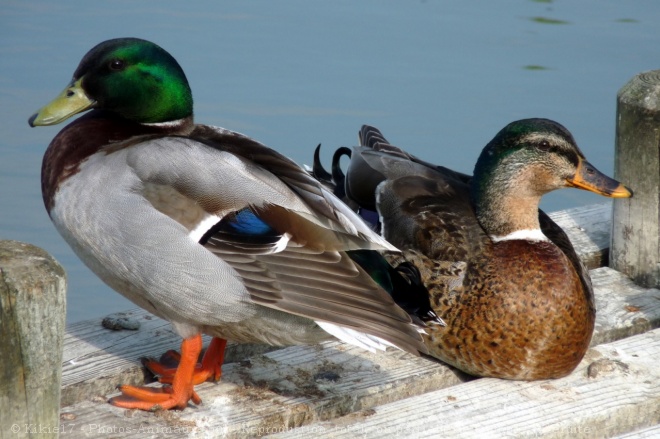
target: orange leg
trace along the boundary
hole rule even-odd
[[[125,386],[120,386],[122,395],[110,399],[110,403],[116,406],[131,409],[151,410],[176,408],[181,409],[185,408],[191,399],[197,404],[201,403],[201,399],[194,391],[193,377],[197,360],[202,349],[202,341],[201,334],[184,339],[181,345],[181,359],[172,379],[172,385],[161,389],[145,387]]]
[[[196,385],[210,380],[217,381],[221,378],[222,373],[221,368],[224,361],[224,355],[227,341],[220,338],[214,337],[208,347],[202,359],[201,363],[195,365],[193,377],[193,384]],[[168,384],[172,384],[177,367],[181,360],[181,355],[175,351],[167,351],[158,362],[152,359],[143,361],[144,366],[148,368],[152,373],[158,377],[159,382]]]

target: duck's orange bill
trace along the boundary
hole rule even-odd
[[[586,160],[580,159],[574,178],[566,180],[569,186],[587,190],[605,196],[613,198],[627,198],[633,195],[632,191],[616,180],[609,177],[598,170]]]

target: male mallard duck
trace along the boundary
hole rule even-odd
[[[159,46],[144,40],[129,38],[104,41],[85,55],[64,92],[28,120],[31,126],[57,124],[80,112],[93,110],[63,128],[48,147],[42,165],[42,191],[46,209],[59,232],[82,260],[107,284],[151,313],[171,322],[175,331],[183,337],[179,366],[172,370],[152,360],[145,364],[172,387],[157,389],[121,386],[122,395],[110,401],[117,406],[142,409],[185,407],[189,400],[200,402],[192,387],[209,378],[219,379],[226,339],[282,345],[315,343],[335,337],[364,347],[379,348],[391,344],[413,353],[426,352],[418,321],[433,318],[427,292],[414,281],[414,269],[392,269],[375,250],[397,251],[304,170],[285,157],[246,136],[220,128],[193,123],[193,99],[184,72],[174,58]],[[215,336],[200,365],[195,364],[202,348],[201,333]],[[406,296],[402,304],[418,315],[412,316],[397,305],[388,293]],[[367,264],[384,287],[380,288],[359,264]],[[421,302],[408,301],[409,293],[400,289],[409,289]]]
[[[538,208],[542,195],[559,188],[576,187],[611,197],[629,197],[633,194],[618,182],[604,175],[587,162],[568,130],[556,122],[544,119],[528,119],[510,123],[486,145],[476,164],[473,177],[425,162],[388,143],[377,129],[363,125],[359,135],[361,146],[353,150],[345,181],[345,195],[364,209],[378,210],[383,237],[404,252],[395,258],[409,260],[420,269],[424,283],[429,290],[434,310],[448,325],[429,328],[426,341],[430,354],[470,374],[520,380],[556,378],[569,374],[581,360],[589,345],[595,321],[594,299],[590,277],[564,232]],[[323,175],[325,185],[330,177]]]

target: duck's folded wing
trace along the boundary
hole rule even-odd
[[[389,143],[382,133],[375,127],[367,125],[363,125],[360,130],[358,136],[359,145],[378,151],[385,152],[391,156],[397,156],[411,162],[417,163],[433,170],[437,171],[446,178],[450,178],[461,182],[468,183],[472,176],[455,171],[445,167],[428,162],[417,157],[400,148]]]
[[[346,252],[328,251],[306,247],[292,241],[281,251],[271,252],[272,247],[261,247],[266,252],[260,253],[252,246],[250,253],[237,253],[237,248],[244,248],[244,238],[231,239],[231,234],[217,233],[208,238],[204,246],[228,263],[238,272],[255,303],[310,318],[317,321],[327,322],[375,335],[407,350],[417,351],[422,348],[416,343],[419,337],[418,330],[412,326],[410,316],[395,304],[389,295],[377,286],[368,274],[355,264]]]
[[[211,138],[195,139],[174,137],[155,140],[131,161],[142,181],[172,188],[201,207],[208,217],[198,226],[206,226],[199,243],[231,266],[241,277],[254,303],[313,319],[345,326],[380,337],[404,349],[415,352],[424,350],[418,330],[411,324],[412,320],[344,251],[362,249],[395,249],[389,243],[374,233],[351,211],[303,170],[260,144],[229,133],[223,134],[215,132]]]
[[[421,161],[399,148],[391,145],[377,129],[365,125],[360,132],[360,142],[365,146],[355,147],[346,176],[347,194],[364,207],[377,204],[383,226],[383,234],[391,243],[400,248],[408,248],[412,243],[426,255],[435,259],[464,260],[471,248],[479,248],[487,238],[477,223],[469,199],[469,176]]]
[[[291,160],[246,136],[216,127],[198,125],[196,129],[190,136],[196,140],[227,153],[259,169],[263,179],[270,181],[277,180],[277,184],[284,185],[295,195],[296,203],[273,203],[294,212],[310,222],[337,235],[342,244],[338,249],[342,250],[369,249],[398,251],[394,247],[376,233],[356,214],[307,172]],[[310,230],[303,227],[300,231],[301,234]],[[310,242],[314,239],[299,237]],[[295,219],[289,219],[300,226]],[[307,207],[299,208],[300,204]],[[325,241],[327,237],[319,240]]]

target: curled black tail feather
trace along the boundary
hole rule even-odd
[[[321,143],[315,148],[312,170],[312,176],[327,187],[331,189],[333,194],[344,201],[346,197],[345,184],[345,175],[341,167],[340,161],[342,156],[348,156],[350,159],[352,153],[351,149],[347,147],[341,147],[337,149],[333,155],[331,167],[331,172],[328,172],[323,166],[320,159],[320,153]]]
[[[342,156],[346,155],[350,158],[352,153],[351,149],[346,147],[341,147],[337,149],[333,155],[331,169],[331,173],[326,170],[323,166],[320,159],[320,151],[321,143],[316,148],[314,154],[314,159],[312,169],[312,177],[316,178],[323,185],[330,190],[350,208],[358,213],[359,208],[356,202],[349,198],[346,193],[345,187],[345,175],[341,167],[340,161]]]
[[[333,155],[331,171],[333,181],[335,185],[334,194],[339,198],[343,200],[346,198],[345,183],[345,175],[341,168],[341,162],[340,164],[341,157],[345,155],[351,158],[352,152],[350,148],[346,147],[339,147]]]
[[[333,176],[325,170],[321,162],[320,157],[320,152],[321,144],[318,144],[314,152],[314,156],[312,170],[312,176],[320,182],[324,184],[330,185],[334,188]]]

